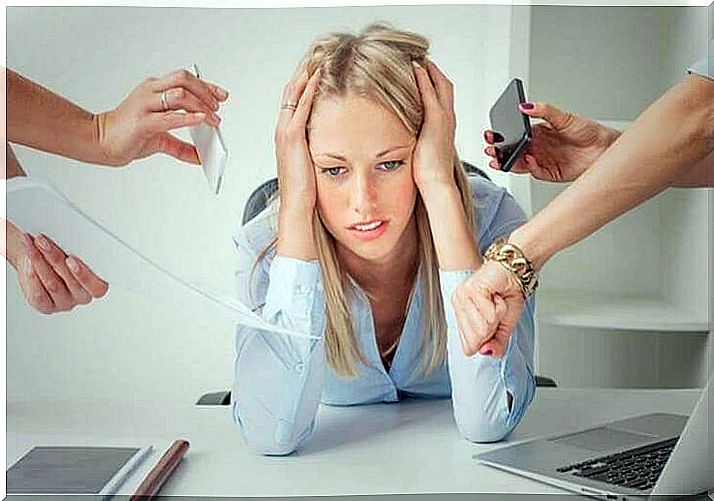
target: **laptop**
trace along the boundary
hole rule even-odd
[[[530,440],[473,456],[481,463],[574,492],[601,499],[631,499],[635,498],[705,494],[714,487],[714,427],[710,430],[710,416],[714,416],[714,400],[711,395],[714,379],[712,375],[703,391],[690,417],[671,414],[655,413],[613,422],[578,432]]]

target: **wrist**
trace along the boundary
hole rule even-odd
[[[92,162],[102,165],[118,167],[125,166],[129,163],[129,160],[122,159],[113,154],[109,139],[110,135],[108,131],[112,117],[111,116],[111,111],[105,112],[92,114],[91,125],[91,150],[95,152],[96,161]]]
[[[538,274],[530,260],[526,256],[524,252],[516,245],[502,237],[493,242],[485,252],[484,257],[487,263],[492,267],[499,267],[505,271],[513,285],[519,289],[524,299],[526,299],[534,293],[538,286]]]
[[[314,209],[310,211],[303,211],[289,210],[281,205],[278,218],[278,229],[277,252],[278,254],[307,261],[315,259],[317,255],[314,237]]]
[[[529,260],[535,271],[540,271],[545,263],[555,253],[546,246],[546,239],[532,237],[532,232],[529,226],[529,221],[527,223],[514,230],[508,238],[508,242],[514,245],[520,249],[525,257]]]
[[[428,208],[433,205],[441,203],[445,200],[452,199],[460,199],[460,193],[453,177],[451,179],[437,180],[429,180],[429,182],[415,183],[417,184],[417,188],[426,207]]]

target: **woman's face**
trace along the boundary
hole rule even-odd
[[[326,227],[336,240],[338,247],[366,260],[380,262],[400,254],[398,246],[404,244],[403,235],[412,221],[417,191],[412,176],[411,159],[416,139],[393,114],[372,100],[350,94],[345,97],[321,99],[313,105],[309,135],[310,151],[315,168],[318,211]]]

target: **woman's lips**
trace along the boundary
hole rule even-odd
[[[367,241],[377,239],[385,233],[387,229],[388,221],[380,220],[376,220],[368,223],[363,223],[351,226],[348,229],[353,236],[358,239]]]

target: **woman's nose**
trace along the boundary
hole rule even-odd
[[[353,190],[353,208],[358,214],[366,216],[371,216],[376,206],[377,197],[375,180],[370,175],[358,175],[356,178],[356,183]]]

